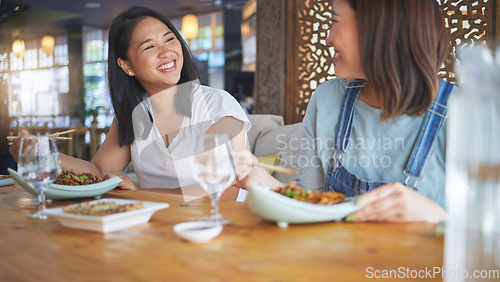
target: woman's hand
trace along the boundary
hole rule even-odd
[[[269,186],[272,190],[285,185],[270,175],[268,171],[261,167],[253,166],[249,172],[246,177],[235,183],[235,186],[245,189],[248,189],[251,185],[255,183],[260,183]]]
[[[125,190],[139,190],[139,188],[131,179],[127,174],[122,171],[105,171],[103,174],[103,178],[104,180],[109,179],[115,176],[119,176],[123,181],[117,187]]]
[[[10,147],[9,150],[10,153],[14,158],[17,164],[18,160],[20,146],[21,138],[16,138]],[[20,137],[26,136],[30,136],[31,134],[26,130],[22,129],[20,132]]]
[[[348,221],[362,222],[367,221],[404,222],[414,222],[418,221],[437,222],[447,219],[447,212],[435,202],[429,199],[408,187],[400,183],[391,183],[380,187],[360,196],[357,203],[364,207],[360,210],[349,215],[346,219]]]
[[[233,185],[244,189],[248,189],[252,183],[260,183],[268,185],[268,186],[273,189],[284,185],[268,173],[268,171],[260,167],[254,166],[252,164],[258,162],[258,160],[250,151],[244,150],[236,153],[237,163],[237,167],[238,177]]]
[[[258,160],[250,151],[246,150],[243,150],[235,152],[236,165],[237,173],[237,177],[235,181],[238,182],[246,178],[252,169],[253,163],[258,161]]]

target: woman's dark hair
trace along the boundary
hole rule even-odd
[[[413,115],[420,115],[426,112],[432,103],[437,93],[439,84],[438,72],[446,61],[452,69],[454,60],[451,41],[438,5],[435,0],[347,0],[350,5],[356,12],[361,58],[364,72],[367,77],[367,82],[374,90],[381,102],[381,120],[388,120],[404,114]]]
[[[180,78],[178,84],[199,79],[199,73],[192,55],[187,45],[175,27],[166,17],[155,11],[144,7],[135,6],[128,9],[116,17],[111,26],[109,33],[108,68],[108,74],[111,99],[119,129],[119,146],[131,145],[134,140],[132,113],[136,106],[148,97],[146,91],[135,77],[128,76],[117,63],[117,57],[127,61],[128,57],[127,52],[130,46],[132,34],[135,28],[139,22],[147,17],[155,18],[165,24],[175,35],[177,39],[181,42],[183,58],[183,65]],[[175,108],[177,112],[185,116],[191,117],[191,95],[178,95],[181,93],[176,93],[174,100]]]

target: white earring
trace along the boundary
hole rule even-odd
[[[132,75],[132,72],[130,71],[127,73],[130,75]]]

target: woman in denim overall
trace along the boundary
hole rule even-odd
[[[357,98],[362,88],[365,86],[366,82],[358,79],[347,83],[347,87],[341,107],[335,132],[334,143],[334,154],[326,177],[324,190],[340,192],[350,196],[355,196],[370,191],[388,183],[386,183],[359,179],[356,175],[349,173],[342,164],[342,155],[346,152],[352,128]],[[437,97],[427,112],[425,116],[417,138],[403,174],[407,176],[405,185],[417,190],[417,182],[421,177],[422,171],[432,146],[443,123],[447,114],[447,110],[446,106],[453,87],[451,83],[441,80]]]
[[[436,0],[333,0],[332,24],[326,42],[328,46],[334,48],[335,79],[322,83],[310,99],[304,122],[304,136],[301,155],[306,161],[299,165],[298,184],[305,188],[331,190],[358,197],[358,202],[363,208],[348,216],[347,221],[388,221],[397,222],[420,221],[436,222],[446,218],[447,214],[441,202],[444,191],[444,153],[443,140],[439,139],[439,146],[433,146],[440,131],[443,137],[442,125],[446,115],[446,107],[453,85],[438,78],[438,72],[446,61],[451,72],[454,59],[450,39]],[[354,138],[371,138],[370,134],[378,130],[382,138],[394,138],[391,132],[400,128],[391,125],[392,121],[400,117],[412,121],[411,128],[405,128],[409,133],[404,140],[412,143],[413,148],[407,148],[401,155],[396,148],[390,172],[371,164],[367,167],[355,168],[348,165],[350,156],[367,157],[374,150],[347,151],[354,124],[363,125],[355,129]],[[259,182],[275,187],[283,185],[259,168],[253,168],[248,176],[239,185],[246,188],[250,182]],[[373,113],[380,112],[379,120],[386,123],[382,126],[365,118],[378,118],[372,114],[361,117],[366,112],[358,112],[358,120],[354,115],[358,99],[366,104],[363,109],[375,109]],[[431,172],[434,180],[419,181],[426,162],[427,166],[424,176]],[[369,178],[383,176],[377,182],[362,175]],[[339,79],[348,81],[346,90],[344,84]],[[417,191],[420,182],[421,190]],[[416,119],[423,120],[420,124]]]

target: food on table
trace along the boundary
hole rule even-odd
[[[142,202],[139,202],[128,204],[119,205],[115,202],[111,201],[109,202],[101,202],[94,204],[85,203],[70,207],[68,206],[62,207],[62,210],[67,213],[79,214],[80,215],[103,216],[124,212],[141,209],[145,206]]]
[[[285,187],[280,187],[274,191],[283,195],[297,200],[310,203],[324,205],[331,205],[341,203],[345,201],[346,195],[342,193],[336,192],[312,192],[310,189],[306,190],[300,187],[297,183],[292,181]]]
[[[103,181],[100,177],[94,176],[90,173],[85,173],[77,174],[73,172],[73,170],[70,171],[64,170],[62,172],[57,178],[54,183],[55,184],[66,185],[74,186],[91,184],[98,183]]]
[[[0,180],[9,179],[13,177],[9,175],[0,175]]]

